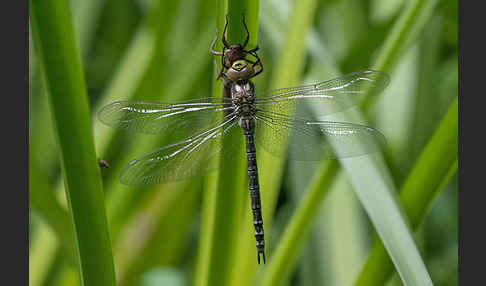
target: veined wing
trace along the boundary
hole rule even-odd
[[[256,141],[258,145],[272,154],[278,156],[282,156],[287,151],[290,159],[302,161],[313,161],[358,156],[374,152],[379,150],[381,146],[386,144],[385,137],[376,129],[366,126],[357,124],[341,122],[321,121],[310,121],[303,119],[295,118],[291,118],[285,115],[269,112],[257,112]],[[288,142],[288,149],[286,145],[281,142]]]
[[[133,102],[129,101],[125,101],[115,102],[104,107],[98,113],[99,119],[104,123],[110,126],[135,132],[151,134],[158,134],[163,133],[178,134],[185,137],[200,132],[213,124],[222,118],[223,114],[227,114],[233,111],[230,100],[226,100],[222,98],[204,98],[200,99],[178,103]],[[217,100],[219,102],[211,102]]]
[[[173,181],[183,180],[194,176],[201,175],[208,171],[215,169],[218,165],[217,159],[220,152],[224,160],[231,160],[233,152],[232,146],[225,146],[223,150],[222,137],[229,137],[241,135],[238,131],[236,116],[230,114],[221,119],[215,127],[208,128],[201,133],[176,143],[162,147],[154,151],[135,159],[129,163],[121,173],[121,182],[127,185],[146,185],[162,183]]]
[[[367,70],[348,74],[334,79],[319,83],[295,87],[286,88],[269,91],[257,96],[256,105],[258,109],[260,109],[287,115],[292,116],[295,111],[296,104],[300,102],[305,102],[310,104],[319,103],[326,103],[326,109],[321,111],[320,115],[325,115],[344,110],[359,103],[367,93],[376,94],[385,88],[389,82],[389,78],[387,74],[377,71]]]

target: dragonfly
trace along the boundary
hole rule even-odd
[[[305,161],[312,161],[357,156],[377,151],[385,142],[384,136],[377,130],[371,127],[347,122],[319,121],[295,115],[297,103],[325,103],[334,107],[331,112],[341,111],[358,103],[361,96],[371,88],[382,90],[388,83],[388,75],[377,71],[368,70],[353,73],[327,81],[309,85],[273,90],[256,95],[252,82],[248,80],[239,81],[232,86],[230,98],[203,98],[185,102],[171,103],[118,101],[108,105],[99,111],[99,119],[107,125],[135,132],[150,134],[161,134],[184,137],[185,134],[193,134],[172,144],[164,146],[131,161],[122,172],[120,178],[121,182],[127,185],[149,185],[181,180],[205,173],[218,167],[214,159],[220,156],[222,162],[231,162],[238,151],[233,149],[238,145],[223,145],[223,137],[232,138],[243,135],[246,142],[246,151],[250,192],[259,260],[260,254],[264,255],[263,223],[261,217],[261,209],[255,144],[272,154],[280,156],[286,152],[289,159]],[[237,67],[241,70],[251,67],[243,60],[235,62],[228,72],[238,74]],[[333,144],[339,144],[340,154],[333,153]],[[300,138],[299,143],[289,138],[294,134]],[[287,149],[283,142],[288,142]]]
[[[256,151],[257,146],[278,157],[285,156],[292,160],[313,161],[359,156],[377,151],[385,144],[385,137],[381,132],[371,127],[353,123],[316,120],[311,112],[299,112],[299,106],[324,105],[329,108],[320,111],[318,116],[322,116],[345,110],[361,102],[367,94],[377,94],[387,86],[389,81],[388,75],[380,71],[368,70],[356,72],[323,82],[256,93],[252,80],[263,68],[257,55],[257,62],[249,61],[241,54],[226,62],[218,77],[224,78],[224,91],[222,97],[210,97],[181,102],[166,102],[122,101],[114,102],[102,108],[98,114],[99,119],[107,125],[136,133],[155,134],[163,134],[175,142],[157,149],[132,160],[123,170],[120,175],[120,181],[127,185],[149,185],[183,180],[202,175],[231,163],[239,153],[241,144],[224,144],[224,142],[237,142],[244,139],[246,149],[247,171],[258,263],[261,255],[265,264],[265,244]],[[231,54],[214,52],[214,40],[210,49],[213,54],[223,56]],[[227,51],[231,48],[224,42]],[[255,50],[251,50],[251,55],[256,55]]]

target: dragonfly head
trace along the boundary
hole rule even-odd
[[[236,61],[245,57],[247,53],[244,49],[240,44],[236,44],[230,46],[224,50],[225,64],[228,68],[229,67]]]
[[[237,60],[233,62],[233,63],[226,73],[228,78],[233,81],[237,81],[249,79],[255,72],[254,68],[245,60]]]

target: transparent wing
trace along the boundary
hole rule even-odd
[[[386,144],[385,137],[377,130],[367,126],[351,123],[324,121],[310,121],[303,119],[291,118],[281,114],[266,112],[259,112],[257,115],[256,140],[257,144],[270,153],[276,156],[282,156],[287,152],[290,159],[302,161],[313,161],[358,156],[374,152],[379,150],[381,146]],[[288,141],[288,148],[284,143]]]
[[[201,131],[222,118],[223,113],[227,114],[232,112],[231,102],[222,98],[204,98],[180,103],[131,102],[127,101],[115,102],[104,107],[99,111],[98,116],[101,121],[110,126],[135,132],[153,134],[169,133],[182,135],[184,138],[188,136]],[[217,100],[219,102],[211,102]]]
[[[218,165],[216,159],[220,153],[224,160],[231,160],[233,152],[232,146],[225,146],[223,150],[222,137],[231,137],[241,135],[238,131],[237,122],[235,115],[229,115],[224,117],[215,127],[210,128],[199,134],[176,143],[162,147],[154,151],[135,159],[129,163],[121,173],[121,182],[127,185],[145,185],[162,183],[173,181],[183,180],[194,176],[201,175],[208,171],[215,169]]]
[[[287,115],[292,117],[298,102],[305,102],[309,104],[318,103],[326,103],[326,109],[321,111],[320,115],[325,115],[344,110],[361,102],[366,93],[374,94],[378,93],[388,85],[389,81],[388,75],[383,72],[368,70],[366,71],[361,71],[349,74],[324,82],[308,85],[272,90],[257,96],[256,107],[261,110],[275,112]]]

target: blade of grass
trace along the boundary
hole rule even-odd
[[[137,83],[139,83],[142,72],[147,66],[149,62],[150,56],[154,48],[154,41],[147,25],[142,25],[137,32],[131,45],[127,50],[127,53],[120,65],[120,67],[115,74],[95,106],[94,111],[100,110],[102,106],[117,100],[128,100],[135,90]],[[108,127],[96,119],[93,123],[94,135],[96,143],[97,154],[103,155],[112,147],[111,143],[115,135],[116,130]],[[56,192],[62,192],[64,188],[62,180],[56,183]],[[106,199],[109,201],[109,197]]]
[[[152,33],[146,24],[142,24],[138,29],[129,48],[127,48],[127,52],[106,88],[93,109],[95,111],[99,110],[104,106],[112,102],[117,101],[128,100],[133,93],[142,76],[144,71],[149,63],[150,57],[154,50],[154,39]],[[110,146],[110,142],[115,137],[116,130],[105,125],[100,120],[94,120],[93,124],[94,134],[98,154],[103,154],[107,153]]]
[[[32,131],[31,144],[35,145],[37,150],[42,150],[42,152],[33,152],[38,158],[34,156],[33,159],[38,160],[37,164],[45,168],[45,173],[53,172],[53,169],[58,167],[58,152],[53,137],[53,128],[46,97],[44,84],[37,59],[36,51],[32,48],[33,52],[29,57],[29,73],[30,91],[34,100],[29,100],[30,112],[37,115],[29,121],[34,127],[28,126]],[[104,0],[89,0],[85,1],[75,1],[70,8],[73,12],[73,24],[80,48],[81,54],[85,55],[88,51],[89,44],[93,37],[94,33],[92,24],[97,22],[99,12]],[[36,140],[37,136],[42,136],[42,140]],[[29,40],[29,47],[34,42]],[[85,12],[90,11],[90,13]]]
[[[59,247],[59,242],[54,231],[50,229],[48,225],[42,225],[42,223],[34,238],[34,244],[29,254],[29,286],[39,286],[45,284],[48,274],[53,266]]]
[[[342,61],[344,57],[348,55],[353,43],[357,41],[359,35],[367,35],[369,31],[365,17],[368,12],[361,8],[365,4],[361,1],[328,1],[328,6],[321,12],[321,16],[316,23],[322,32],[322,36],[326,42],[334,43],[328,47],[332,50],[332,54],[338,62]]]
[[[138,31],[131,46],[127,51],[125,58],[107,88],[102,97],[97,103],[98,108],[93,109],[97,111],[104,105],[116,100],[129,100],[137,92],[137,85],[140,85],[142,70],[151,70],[148,66],[149,64],[163,66],[162,64],[153,61],[153,55],[160,53],[160,50],[155,48],[155,41],[152,35],[152,30],[148,23],[143,23]],[[167,87],[167,93],[154,91],[153,94],[160,96],[172,95],[174,98],[187,96],[190,88],[195,86],[191,83],[197,79],[202,70],[205,65],[204,58],[197,55],[205,53],[210,42],[210,34],[208,33],[207,24],[199,28],[202,30],[201,39],[193,48],[194,52],[184,63],[180,69],[181,71],[173,74],[190,74],[186,77],[177,76],[177,80],[172,80]],[[134,199],[142,196],[140,191],[131,190],[121,187],[119,182],[106,184],[112,188],[123,188],[121,192],[113,193],[110,190],[107,200],[108,207],[113,210],[108,212],[108,217],[112,220],[119,223],[113,224],[119,230],[111,233],[112,240],[115,244],[117,240],[117,235],[130,212],[139,201]],[[100,154],[104,154],[111,148],[111,144],[116,131],[103,125],[96,119],[94,123],[95,136],[97,139],[97,147]],[[129,160],[128,156],[143,145],[144,138],[140,138],[133,146],[130,151],[123,155],[120,161]],[[113,165],[109,172],[115,173],[114,180],[118,181],[119,167]],[[158,142],[154,137],[150,140],[145,140],[147,144],[152,146]],[[165,13],[173,13],[172,9],[164,9]],[[160,239],[157,243],[166,244],[165,240]],[[180,232],[176,231],[172,233],[176,235]],[[134,265],[129,260],[127,264]],[[58,184],[62,188],[63,184]],[[190,199],[185,196],[184,199]]]
[[[150,54],[156,52],[154,40],[147,24],[143,24],[139,29],[135,37],[132,45],[128,50],[126,57],[104,93],[103,97],[99,100],[97,106],[101,106],[116,100],[128,100],[134,93],[135,88],[140,82],[142,70],[147,69],[149,64],[156,64],[151,59]],[[119,172],[121,165],[117,164],[109,170],[116,175],[106,184],[113,189],[119,189],[114,192],[108,192],[107,201],[109,220],[116,223],[110,226],[117,231],[112,231],[111,236],[113,243],[117,246],[118,235],[131,212],[146,193],[147,195],[151,191],[129,190],[125,187],[120,186],[118,179]],[[168,92],[154,92],[161,96],[171,95],[175,98],[187,96],[190,88],[195,86],[192,82],[198,79],[206,61],[199,60],[204,57],[197,56],[206,51],[210,41],[207,27],[201,27],[203,31],[200,42],[193,48],[195,52],[187,59],[181,67],[181,72],[176,74],[186,74],[191,71],[188,77],[180,77],[176,80],[171,81],[167,88]],[[99,154],[103,154],[111,148],[111,142],[115,135],[114,130],[105,127],[97,119],[94,124],[95,134],[98,144]],[[155,138],[148,139],[139,138],[128,152],[122,155],[120,162],[124,164],[124,159],[129,160],[128,156],[137,150],[151,148],[159,141]],[[117,257],[116,262],[126,265],[138,266],[131,259],[138,260],[138,255],[126,259],[129,261],[120,261]],[[178,230],[171,233],[174,235],[159,239],[156,243],[166,244],[171,242],[166,240],[182,232]],[[124,271],[132,273],[131,266],[119,273],[123,280]],[[166,219],[162,219],[159,223],[163,223]],[[181,240],[174,244],[182,243]],[[144,144],[148,146],[139,147]],[[191,199],[186,197],[182,198]]]
[[[209,175],[205,183],[205,189],[203,197],[202,224],[199,251],[196,266],[195,285],[228,285],[231,280],[231,274],[234,270],[234,264],[237,257],[236,248],[241,219],[248,196],[247,181],[244,170],[246,163],[243,141],[243,131],[238,138],[223,139],[223,145],[227,146],[238,144],[240,152],[234,155],[237,159],[230,163],[220,161],[225,166],[217,172]],[[221,38],[224,27],[226,12],[228,17],[227,39],[230,44],[243,43],[246,37],[246,32],[242,24],[242,16],[245,15],[245,21],[248,27],[250,35],[249,49],[256,46],[258,35],[258,0],[232,1],[222,1],[217,1],[217,24],[219,35],[219,40],[216,46],[216,50],[223,50]],[[222,97],[222,83],[213,78],[213,97]],[[220,59],[217,55],[214,59],[219,66]],[[248,236],[253,232],[247,232]],[[216,66],[218,71],[220,67]]]
[[[42,73],[37,53],[33,47],[32,54],[29,59],[29,73],[30,73],[29,88],[29,159],[37,165],[44,176],[49,177],[57,173],[59,165],[59,153],[56,145],[51,115],[47,97],[44,77]],[[29,41],[32,46],[34,42],[32,37]]]
[[[117,248],[115,259],[117,267],[118,285],[133,285],[137,276],[152,266],[171,266],[179,259],[185,242],[184,237],[194,214],[198,209],[196,203],[200,193],[200,179],[191,181],[174,183],[172,188],[156,193],[146,199],[148,205],[136,214],[121,235]]]
[[[55,192],[53,186],[41,178],[40,168],[33,167],[39,162],[32,157],[28,167],[33,168],[30,172],[30,178],[29,191],[31,207],[40,214],[53,229],[65,244],[57,243],[55,256],[61,251],[67,253],[63,249],[71,248],[73,250],[70,255],[74,255],[72,239],[72,229],[69,223],[68,213],[64,205],[60,204],[58,199],[55,195],[56,192],[63,192],[64,188],[62,178],[56,184]],[[121,67],[116,74],[104,93],[102,99],[98,102],[97,106],[107,104],[118,99],[121,100],[128,98],[139,79],[137,71],[141,70],[147,64],[150,52],[153,47],[153,42],[147,27],[143,26],[134,38],[132,47],[128,49],[126,57],[122,62]],[[114,134],[113,129],[102,126],[100,122],[96,120],[93,125],[99,155],[104,154],[109,145],[109,141],[113,138]],[[31,140],[30,149],[36,150],[43,147],[37,143],[43,140],[36,139],[32,136],[45,136],[46,132],[38,129],[35,129],[31,136]],[[33,249],[45,247],[36,240],[33,243]],[[50,130],[48,122],[42,122],[41,126]],[[53,259],[48,255],[43,257],[45,262]],[[32,151],[28,155],[30,156],[34,153],[44,154],[42,152]],[[33,251],[33,253],[39,253],[39,251]],[[63,273],[64,269],[58,272]],[[50,113],[46,111],[43,113]],[[64,268],[68,267],[63,265]]]
[[[406,222],[401,210],[394,197],[395,188],[388,171],[382,159],[378,156],[361,156],[361,157],[342,159],[340,161],[341,165],[345,168],[359,198],[381,238],[387,245],[387,249],[394,258],[394,261],[404,283],[408,285],[417,285],[417,283],[431,284],[430,278],[411,235]],[[339,145],[332,144],[339,155]],[[350,117],[346,116],[344,121],[353,121]]]
[[[328,275],[330,279],[329,285],[351,285],[355,278],[359,273],[366,258],[369,250],[369,244],[367,239],[366,216],[354,192],[353,187],[346,176],[345,172],[339,172],[328,193],[326,201],[320,209],[318,218],[315,221],[324,227],[321,240],[325,240],[326,249],[328,253],[325,258],[328,262],[330,270]],[[302,257],[303,263],[308,257]]]
[[[181,82],[167,77],[166,65],[168,44],[170,42],[169,33],[173,27],[179,6],[178,2],[159,1],[156,6],[148,15],[138,33],[137,38],[140,42],[135,42],[126,59],[132,58],[123,65],[114,82],[101,101],[100,105],[116,100],[124,99],[128,100],[158,100],[165,96],[179,96],[178,91],[173,89],[181,86]],[[130,189],[119,182],[119,175],[124,165],[132,159],[135,155],[155,146],[161,139],[157,136],[150,136],[146,137],[137,135],[133,140],[129,141],[128,148],[123,149],[122,154],[117,156],[118,164],[109,169],[112,176],[108,177],[105,183],[108,195],[107,200],[107,211],[112,239],[114,243],[127,218],[150,188]],[[102,156],[117,144],[113,140],[115,132],[104,126],[96,118],[97,130],[102,140],[99,149],[104,149]],[[198,61],[194,61],[194,76],[197,76],[200,65]],[[125,80],[130,77],[134,68],[141,73],[136,74],[136,79]],[[149,57],[136,56],[145,50],[150,53]],[[118,96],[115,91],[128,87],[128,91],[124,89],[122,94]],[[192,78],[186,79],[189,83]],[[108,131],[105,135],[103,131]]]
[[[418,158],[401,189],[400,198],[403,208],[409,219],[413,229],[416,229],[423,220],[427,212],[434,201],[452,176],[457,170],[457,145],[458,123],[457,96],[445,116]],[[381,285],[385,283],[391,275],[393,268],[392,263],[381,241],[375,240],[374,244],[366,263],[361,272],[355,284],[358,285]]]
[[[138,136],[128,149],[121,155],[120,164],[110,171],[117,175],[112,177],[106,184],[113,191],[107,200],[107,208],[110,225],[111,230],[114,238],[116,238],[124,223],[137,204],[150,189],[154,189],[154,187],[133,189],[128,190],[128,187],[121,185],[119,178],[122,168],[137,154],[141,154],[162,145],[162,139],[157,136]],[[210,42],[211,32],[208,26],[207,28],[201,35],[201,37],[194,47],[194,51],[179,68],[179,73],[187,76],[183,77],[178,76],[159,89],[153,91],[153,93],[160,97],[164,97],[167,101],[181,100],[193,96],[192,92],[196,89],[198,80],[200,79],[208,63],[207,58],[200,55],[205,53]]]
[[[321,166],[319,173],[324,175],[314,177],[309,187],[312,191],[308,194],[304,196],[300,202],[291,220],[278,244],[268,268],[265,273],[261,284],[266,286],[273,285],[280,285],[291,273],[295,263],[300,253],[299,251],[292,251],[294,246],[302,243],[302,237],[305,237],[311,225],[308,218],[313,216],[312,212],[317,210],[323,199],[329,189],[332,179],[336,175],[339,165],[328,162]],[[279,263],[284,261],[287,263]]]
[[[373,61],[373,69],[386,72],[391,74],[403,53],[408,50],[411,44],[415,42],[418,35],[424,28],[425,25],[432,16],[435,7],[437,6],[438,0],[415,0],[408,3],[404,10],[399,16],[381,47],[377,52],[375,59]],[[373,100],[366,100],[362,106],[363,108],[369,111],[368,106],[372,104]]]
[[[374,69],[386,72],[390,72],[394,67],[400,58],[400,54],[406,51],[412,43],[416,41],[416,37],[423,29],[425,24],[431,17],[438,0],[414,0],[407,4],[406,8],[400,15],[379,51],[373,65]]]
[[[339,166],[335,161],[328,161],[319,166],[316,172],[322,175],[319,177],[315,175],[304,193],[305,195],[299,203],[293,216],[275,250],[267,270],[264,274],[263,281],[263,285],[279,285],[291,273],[295,266],[295,261],[299,256],[300,252],[295,250],[294,247],[302,245],[302,239],[309,230],[314,215],[312,212],[316,212],[327,193]],[[281,26],[285,26],[287,21],[283,20],[288,16],[285,12],[290,10],[289,7],[284,7],[285,2],[273,6],[271,1],[265,3],[263,13],[264,31],[269,33],[269,37],[276,43],[273,44],[277,50],[283,45],[281,38],[283,38]],[[309,32],[306,48],[319,67],[320,72],[325,73],[322,69],[328,69],[329,74],[336,74],[338,70],[337,65],[326,47],[321,43],[316,30],[312,28]]]
[[[114,212],[109,212],[111,220],[114,224],[115,233],[122,231],[121,241],[117,243],[117,254],[114,259],[118,267],[119,284],[130,285],[138,274],[149,266],[150,257],[156,256],[162,265],[169,265],[182,255],[176,250],[181,249],[184,240],[180,238],[185,234],[184,221],[192,212],[181,207],[198,197],[199,188],[190,181],[182,184],[172,184],[152,187],[147,190],[129,190],[118,192],[109,197],[109,206]],[[162,97],[175,99],[189,96],[192,87],[192,93],[197,93],[198,85],[196,80],[200,80],[200,74],[206,66],[206,54],[212,32],[208,28],[210,23],[204,23],[198,27],[200,31],[196,35],[200,40],[190,47],[192,53],[180,63],[166,64],[164,67],[175,66],[176,70],[171,74],[178,75],[176,79],[167,79],[167,85],[163,90],[155,93]],[[146,195],[153,194],[152,189],[157,189],[156,199],[154,203],[159,202],[158,207],[152,206],[152,211],[143,216],[149,221],[150,228],[146,229],[142,239],[136,239],[136,243],[129,248],[124,242],[131,237],[130,232],[141,233],[130,224],[125,225],[130,215],[135,209],[153,196],[144,199]],[[155,148],[156,144],[161,141],[153,136],[148,139],[142,138],[137,139],[129,151],[121,156],[120,163],[124,164],[136,149],[138,153],[149,148]],[[178,25],[179,21],[173,24],[175,29],[171,29],[171,34],[183,34],[185,38],[189,32],[186,25]],[[114,188],[119,188],[118,176],[120,168],[117,166],[115,172],[117,174],[109,184]],[[185,50],[179,48],[168,60],[180,59]],[[124,80],[120,80],[119,84],[112,85],[117,89],[123,86]],[[122,73],[128,76],[132,69],[128,68]],[[119,99],[113,96],[111,100],[102,100],[106,103]],[[137,58],[136,48],[132,54]],[[161,51],[151,48],[156,54]],[[151,38],[147,35],[140,39]],[[166,232],[171,228],[170,235]],[[169,10],[165,13],[175,13]],[[112,239],[118,241],[117,236]],[[110,94],[117,95],[116,91]],[[158,63],[151,61],[152,65]],[[175,197],[170,195],[175,192]],[[136,215],[134,219],[140,216]],[[182,9],[179,13],[183,13]]]
[[[104,105],[117,100],[127,100],[132,93],[140,79],[140,76],[148,63],[154,46],[153,38],[148,25],[143,24],[135,35],[133,41],[120,65],[120,67],[114,75],[102,96],[98,101],[94,110],[98,110]],[[99,154],[105,154],[106,150],[110,148],[110,142],[113,138],[115,134],[114,130],[103,125],[98,120],[94,120],[93,124],[94,134],[97,142],[96,147]],[[58,221],[68,220],[67,212],[63,213],[57,212],[56,219]],[[37,207],[37,203],[34,202],[34,207],[42,213],[43,217],[47,218],[52,217],[48,214],[43,212],[47,207]],[[65,189],[62,181],[58,181],[56,191],[61,192]],[[66,273],[68,265],[63,265],[63,269],[59,271],[60,275],[64,275],[60,273]],[[49,224],[57,230],[55,221],[48,219]],[[61,247],[58,243],[58,252],[61,251]],[[58,277],[58,280],[63,280],[63,277]],[[111,235],[112,240],[115,241],[113,235]],[[59,285],[67,285],[62,282]],[[32,191],[39,191],[38,188]],[[67,236],[72,235],[67,232]],[[45,259],[50,259],[46,255]],[[41,131],[37,133],[43,134]]]
[[[37,56],[34,52],[32,38],[30,38],[29,45],[30,50],[29,65],[31,88],[29,91],[29,100],[30,104],[29,113],[29,130],[29,136],[30,140],[29,149],[29,204],[30,210],[39,214],[52,228],[64,245],[68,255],[74,258],[74,251],[72,242],[71,227],[67,211],[58,203],[46,174],[42,170],[44,166],[39,166],[43,156],[47,161],[45,150],[42,145],[40,136],[45,136],[49,133],[41,133],[41,131],[51,130],[46,122],[36,123],[40,120],[38,112],[45,116],[49,113],[45,110],[35,110],[35,107],[43,106],[48,109],[42,98],[33,99],[35,93],[42,88],[39,84],[36,89],[32,87],[32,82],[34,75],[40,76],[39,71],[40,67],[37,60]],[[37,258],[35,254],[44,252],[39,250],[44,248],[44,244],[41,239],[34,239],[31,250],[32,260],[39,261],[45,258],[45,263],[40,262],[40,264],[47,265],[54,259],[48,255],[42,255],[42,258]],[[45,280],[45,277],[41,277],[35,274],[38,273],[45,274],[45,272],[37,272],[35,269],[36,273],[32,273],[34,279],[33,285],[37,285],[38,281]],[[47,233],[51,231],[47,229],[46,224],[39,224],[39,233]],[[53,253],[59,250],[59,243],[56,242],[56,251],[50,251]],[[37,79],[38,84],[42,82],[41,80]],[[36,238],[36,232],[32,236]],[[35,268],[28,268],[33,271]],[[45,94],[35,94],[38,96]]]
[[[75,234],[76,247],[81,279],[85,285],[115,285],[115,275],[110,241],[108,233],[101,178],[93,141],[89,108],[79,53],[76,44],[68,5],[66,1],[40,1],[30,0],[30,18],[34,33],[34,37],[38,48],[48,88],[51,107],[56,128],[56,133],[61,153],[61,160],[70,212]]]
[[[58,199],[55,195],[55,189],[49,177],[56,173],[59,166],[58,154],[50,111],[46,94],[44,81],[37,58],[37,54],[33,47],[33,39],[29,38],[29,48],[32,52],[29,56],[29,74],[30,78],[29,101],[29,111],[32,115],[29,119],[29,199],[31,210],[39,214],[46,223],[40,225],[39,233],[47,233],[50,226],[58,238],[48,243],[45,239],[33,239],[30,257],[34,262],[29,269],[34,277],[32,286],[37,285],[45,285],[53,275],[58,275],[58,267],[62,264],[55,262],[68,256],[68,261],[75,262],[75,254],[72,230],[66,206],[59,203]],[[82,55],[87,55],[92,38],[95,34],[92,23],[96,23],[98,18],[101,5],[104,1],[94,1],[90,0],[73,3],[72,9],[73,24],[79,44],[79,48]],[[37,271],[37,268],[50,267],[50,271]],[[60,192],[64,190],[61,177],[58,184],[63,188],[57,188]],[[44,248],[49,247],[55,249],[45,254]],[[40,282],[44,280],[44,284],[39,284],[34,281]],[[36,275],[40,273],[43,277]]]
[[[386,245],[388,251],[393,258],[396,267],[405,285],[432,285],[429,275],[421,258],[408,226],[406,219],[401,209],[394,196],[396,191],[390,175],[381,157],[374,155],[339,160],[346,171],[355,189],[356,193],[380,237]]]
[[[437,63],[440,55],[439,49],[441,48],[440,41],[441,32],[443,24],[443,19],[439,15],[435,15],[424,30],[423,36],[421,36],[420,45],[419,76],[417,77],[421,79],[417,88],[417,95],[414,101],[415,106],[412,120],[413,130],[411,142],[408,153],[413,154],[413,158],[417,157],[429,138],[426,135],[432,134],[435,127],[439,121],[443,111],[438,108],[434,108],[438,101],[439,103],[441,99],[437,89],[434,86],[433,82],[441,80],[440,73],[436,73],[438,67]]]
[[[137,2],[130,0],[104,0],[102,5],[98,4],[98,11],[89,7],[79,7],[83,4],[78,4],[76,8],[81,8],[78,13],[83,16],[87,13],[98,13],[99,15],[94,23],[89,23],[86,27],[94,26],[94,37],[85,44],[89,44],[89,56],[83,61],[86,73],[86,79],[90,93],[90,98],[97,98],[98,94],[116,69],[130,42],[138,26],[141,16],[137,8]],[[89,2],[94,0],[76,1],[77,2]]]
[[[212,255],[214,246],[215,218],[217,193],[218,187],[218,173],[213,173],[206,176],[203,196],[202,199],[202,214],[201,227],[198,252],[195,266],[194,285],[203,286],[209,285],[209,281],[211,273],[211,264],[212,260],[215,255]],[[220,0],[215,2],[211,2],[216,12],[216,27],[219,39],[221,39],[224,25],[224,18],[226,15],[227,5],[227,1]],[[212,97],[220,97],[222,92],[222,83],[213,78],[212,85]],[[219,60],[216,56],[214,59],[214,69],[217,73],[219,69]],[[220,40],[218,40],[215,47],[218,50],[222,50],[223,46]]]
[[[413,40],[413,35],[423,27],[423,23],[430,17],[430,12],[436,4],[436,0],[432,0],[425,3],[412,2],[404,13],[400,16],[400,20],[396,23],[390,34],[387,38],[385,47],[379,52],[379,61],[375,66],[377,70],[383,70],[390,73],[393,69],[403,50],[398,48],[408,43],[408,47]],[[299,227],[295,227],[293,232],[286,235],[296,235],[305,229],[306,225],[316,213],[315,208],[308,217],[307,221]],[[297,251],[301,243],[288,246],[283,246],[279,243],[279,248],[276,252],[282,251],[283,252]],[[274,262],[279,266],[270,265],[270,268],[277,268],[284,269],[285,265],[290,262],[284,259],[280,259]],[[295,218],[299,216],[299,212],[296,213],[289,225],[289,227],[294,225],[297,221]],[[327,168],[336,168],[338,163],[335,161],[331,161]],[[315,174],[317,176],[326,176],[326,168]],[[311,189],[306,192],[309,196],[320,190],[316,189]],[[425,7],[421,13],[411,13],[419,8],[415,6],[421,8]],[[289,253],[283,254],[278,253],[279,257],[289,257]],[[278,271],[273,271],[271,276],[282,274]],[[293,241],[285,236],[282,238],[289,242]],[[267,281],[275,281],[276,278],[267,278]],[[416,22],[417,17],[422,19]],[[362,107],[367,108],[367,103]],[[421,26],[415,23],[421,22]]]
[[[50,113],[50,109],[47,105],[47,97],[45,94],[45,89],[35,51],[29,59],[30,91],[35,101],[29,100],[30,112],[37,114],[30,122],[34,127],[28,126],[32,131],[31,144],[36,145],[35,150],[42,150],[42,152],[34,152],[33,159],[37,160],[37,164],[43,167],[43,171],[48,175],[58,169],[58,153],[53,134],[53,128]],[[74,1],[71,6],[74,30],[77,36],[80,51],[82,55],[86,55],[91,41],[95,33],[92,24],[97,22],[99,12],[104,0],[89,0],[85,1]],[[37,136],[42,136],[42,140],[36,140]],[[34,42],[29,42],[29,47]]]
[[[402,56],[394,70],[394,80],[392,80],[386,90],[384,95],[369,113],[375,128],[379,129],[384,134],[386,134],[386,147],[383,152],[384,157],[396,185],[399,187],[410,170],[414,160],[418,156],[417,152],[413,158],[410,149],[412,140],[413,122],[413,116],[415,109],[414,101],[419,96],[417,88],[421,81],[428,79],[418,77],[419,62],[419,52],[418,45],[414,45],[406,52]],[[430,135],[434,130],[431,129],[428,134]]]
[[[51,186],[46,178],[36,165],[32,155],[32,149],[35,144],[29,144],[29,204],[31,216],[38,214],[41,219],[37,220],[35,232],[29,231],[30,242],[29,255],[29,286],[36,286],[45,285],[50,276],[52,276],[54,272],[61,255],[69,257],[74,263],[75,251],[73,246],[71,227],[67,211],[59,204],[52,190]],[[30,219],[29,224],[34,223]]]
[[[67,255],[74,257],[74,252],[72,236],[72,228],[69,221],[68,212],[58,203],[51,186],[46,179],[43,178],[40,171],[36,167],[35,162],[31,161],[29,163],[29,202],[31,209],[41,214],[42,218],[46,220],[52,228],[54,232],[59,239],[63,246]],[[41,226],[42,228],[46,226]]]
[[[147,16],[144,23],[139,28],[127,53],[114,76],[94,109],[95,113],[103,106],[117,100],[128,100],[132,97],[143,94],[140,87],[144,85],[142,81],[147,82],[148,72],[154,70],[154,66],[163,66],[159,63],[155,63],[154,58],[160,56],[161,51],[155,47],[163,45],[163,40],[158,39],[163,34],[165,38],[166,32],[158,31],[167,25],[157,26],[154,19],[162,18],[168,21],[164,14],[160,14],[161,10],[168,14],[173,14],[171,9],[162,9],[166,6],[160,5]],[[104,125],[98,120],[94,119],[94,132],[97,144],[98,154],[103,157],[105,153],[113,147],[111,143],[117,131]],[[112,203],[112,185],[108,182],[106,191],[109,195],[107,198],[107,210],[109,219],[113,216],[110,211]],[[62,182],[57,183],[57,190],[60,191],[64,188]],[[160,93],[156,92],[148,92],[145,88],[145,92],[151,95]],[[116,232],[113,232],[112,239],[116,236]],[[154,37],[154,32],[159,37]]]
[[[139,75],[144,74],[140,71],[145,69],[154,50],[154,42],[151,29],[146,21],[139,29],[134,38],[132,45],[128,50],[124,60],[115,74],[112,81],[108,86],[101,99],[96,103],[99,108],[95,108],[96,111],[103,105],[113,101],[127,99],[132,95],[136,85],[140,80]],[[109,146],[114,134],[113,129],[102,126],[98,120],[95,120],[94,125],[95,134],[98,144],[97,146],[100,154],[104,154],[107,149],[111,150]],[[198,61],[191,61],[189,58],[189,62],[194,70],[197,70]],[[60,192],[63,188],[62,181],[58,186]],[[169,9],[165,12],[170,13],[174,12]],[[114,242],[116,238],[112,236]],[[110,201],[110,195],[107,200]],[[150,14],[152,17],[155,13]],[[200,27],[203,29],[206,27]]]
[[[30,118],[30,122],[33,127],[29,125],[30,132],[31,144],[35,146],[29,154],[33,153],[34,155],[31,159],[36,161],[35,163],[47,174],[53,171],[58,165],[56,144],[54,142],[52,122],[50,114],[50,109],[47,105],[47,99],[44,93],[44,81],[40,79],[42,77],[37,59],[36,51],[32,48],[33,52],[29,57],[30,92],[32,97],[29,101],[31,113],[37,116]],[[82,55],[87,55],[91,41],[95,33],[93,24],[98,22],[99,13],[105,0],[88,0],[86,1],[76,1],[72,3],[70,7],[72,11],[73,24],[80,51]],[[33,41],[29,41],[29,46],[32,46]],[[36,139],[41,136],[42,140]],[[37,191],[34,187],[33,191]]]
[[[287,86],[291,86],[297,83],[304,67],[305,53],[305,40],[312,22],[317,1],[311,0],[305,0],[303,1],[295,1],[292,14],[289,22],[286,40],[285,47],[281,52],[275,68],[276,73],[272,78],[271,88],[279,88]],[[278,196],[284,162],[284,158],[277,158],[266,152],[261,148],[257,150],[258,154],[259,173],[261,189],[262,215],[266,229],[270,229],[273,214]],[[234,285],[247,285],[252,284],[253,273],[255,273],[256,265],[252,257],[255,253],[254,239],[247,235],[252,231],[253,226],[251,223],[250,212],[244,216],[245,221],[240,236],[238,257],[240,258],[235,267],[239,270],[234,272],[233,281]],[[268,261],[271,263],[272,257],[271,246],[266,245]],[[286,142],[281,142],[281,144],[286,144]]]
[[[77,271],[72,265],[68,264],[64,264],[62,268],[59,271],[59,272],[49,285],[58,286],[77,286],[81,285]]]
[[[89,50],[95,34],[96,25],[98,22],[104,5],[107,0],[86,0],[84,1],[73,1],[70,3],[73,16],[73,24],[77,38],[79,43],[79,47],[82,58],[83,59],[87,57]]]

